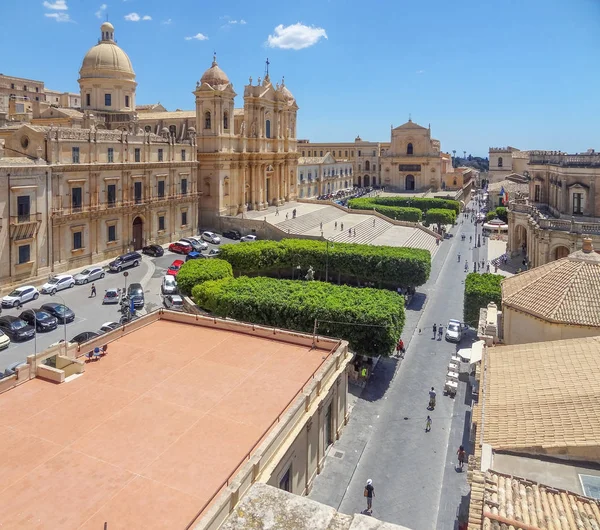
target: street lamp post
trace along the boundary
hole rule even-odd
[[[63,310],[63,318],[64,334],[65,354],[66,356],[68,343],[67,342],[67,325],[65,313]],[[63,305],[63,309],[67,307],[65,302],[62,296],[58,295],[55,293],[51,293],[51,297],[56,297],[60,299]]]
[[[37,366],[37,318],[34,309],[28,309],[25,311],[31,311],[33,315],[34,319],[34,374],[35,374]]]

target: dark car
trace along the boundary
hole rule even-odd
[[[35,329],[25,321],[15,316],[5,316],[0,318],[0,329],[14,341],[21,341],[28,340],[34,337],[35,333]]]
[[[142,249],[142,253],[151,256],[156,257],[160,257],[164,255],[164,249],[160,246],[159,245],[151,244],[152,245],[144,246]]]
[[[76,343],[81,344],[91,340],[101,335],[102,334],[98,332],[86,331],[77,335],[70,340],[71,343]]]
[[[35,309],[24,311],[20,314],[20,318],[25,321],[30,325],[35,326],[38,332],[42,332],[51,331],[57,328],[58,324],[58,319],[42,309]]]
[[[145,303],[144,292],[141,283],[133,283],[128,286],[127,294],[130,300],[133,300],[134,306],[136,308],[143,308]]]
[[[40,309],[44,311],[57,318],[57,319],[60,324],[71,323],[75,318],[75,313],[71,309],[64,305],[60,303],[55,303],[51,302],[42,305]]]
[[[142,256],[137,252],[131,252],[117,257],[115,260],[109,263],[109,267],[111,271],[116,272],[121,272],[121,270],[131,267],[136,267],[140,264],[142,260]]]
[[[235,230],[229,230],[224,232],[223,233],[223,237],[234,240],[238,240],[241,238],[241,234],[239,231]]]

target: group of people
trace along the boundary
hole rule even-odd
[[[440,323],[439,328],[434,322],[433,327],[433,338],[435,341],[436,335],[436,331],[438,335],[438,340],[442,340],[443,332],[443,325],[441,324]]]

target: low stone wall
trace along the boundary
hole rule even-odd
[[[236,230],[240,232],[242,236],[251,234],[255,235],[260,239],[266,239],[278,241],[282,239],[292,237],[296,239],[311,239],[316,240],[321,239],[320,236],[307,235],[303,234],[291,234],[281,229],[274,225],[263,220],[223,216],[219,218],[219,228],[216,230],[222,233],[228,230]]]
[[[36,370],[37,377],[52,382],[56,383],[60,383],[64,382],[65,378],[65,373],[63,370],[46,365],[42,365],[38,366]]]

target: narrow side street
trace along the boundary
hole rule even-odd
[[[460,225],[460,217],[449,238],[440,247],[433,260],[431,278],[417,292],[406,312],[406,323],[403,335],[407,348],[404,360],[389,358],[380,362],[370,382],[353,409],[349,422],[340,439],[329,451],[324,469],[316,479],[309,497],[349,514],[363,511],[366,506],[363,491],[367,479],[372,478],[375,489],[373,516],[381,520],[403,525],[414,530],[454,529],[458,507],[462,496],[468,494],[465,470],[457,471],[456,451],[462,443],[467,450],[470,401],[465,397],[467,383],[459,382],[459,392],[455,398],[442,395],[449,358],[461,347],[469,347],[473,335],[467,334],[460,346],[433,337],[432,326],[442,324],[445,330],[449,318],[463,319],[464,261],[468,259],[472,272],[473,252],[469,244],[469,236],[474,234],[474,225],[467,221]],[[427,411],[428,391],[433,385],[437,393],[437,405],[434,411]],[[432,429],[427,434],[425,427],[427,415],[432,417]],[[481,247],[480,254],[487,252],[487,247]],[[460,237],[463,232],[467,236],[464,242]],[[461,252],[460,264],[456,257]]]

